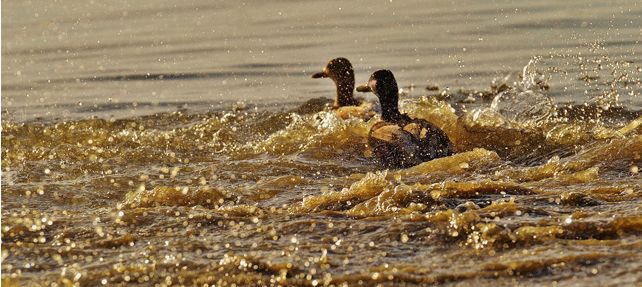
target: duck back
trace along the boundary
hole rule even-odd
[[[334,111],[337,116],[342,119],[357,118],[367,121],[371,119],[376,114],[375,111],[374,106],[371,102],[361,101],[359,106],[350,106],[334,107]]]
[[[379,159],[382,164],[388,167],[399,167],[403,168],[413,166],[423,162],[453,154],[452,143],[443,131],[427,121],[419,119],[412,119],[404,114],[402,117],[394,122],[386,121],[381,121],[375,124],[371,129],[369,133],[368,140],[373,152]]]

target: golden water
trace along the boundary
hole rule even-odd
[[[376,7],[369,1],[243,2],[177,1],[136,2],[115,0],[91,4],[84,1],[3,1],[2,20],[2,286],[91,286],[104,285],[165,286],[423,286],[433,284],[465,286],[531,285],[594,286],[638,286],[642,280],[642,103],[640,28],[642,9],[638,2],[542,1],[527,3],[472,1],[427,4],[423,1],[388,1]],[[415,117],[427,119],[443,129],[456,146],[457,154],[400,170],[386,170],[375,162],[366,146],[368,130],[377,120],[342,120],[320,106],[325,101],[307,99],[333,96],[331,82],[309,79],[330,57],[347,56],[355,65],[358,84],[377,68],[392,68],[402,88],[401,110]]]
[[[3,282],[93,285],[123,283],[139,284],[230,285],[345,285],[457,283],[491,285],[516,282],[546,285],[554,281],[576,284],[639,284],[642,268],[642,225],[641,194],[642,118],[639,113],[620,111],[588,121],[577,117],[554,115],[538,122],[510,121],[488,109],[456,115],[449,103],[428,96],[403,101],[402,108],[414,116],[427,118],[445,129],[460,153],[403,170],[382,170],[368,155],[365,145],[370,122],[337,119],[331,112],[301,114],[284,112],[244,110],[193,114],[179,112],[115,120],[89,119],[54,122],[2,123]]]

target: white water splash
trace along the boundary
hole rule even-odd
[[[522,76],[522,81],[512,88],[502,92],[495,96],[491,105],[491,109],[498,113],[503,117],[508,120],[519,122],[537,122],[542,121],[550,117],[554,112],[554,105],[552,99],[542,92],[545,86],[546,77],[536,69],[536,64],[539,58],[532,58],[529,62],[523,69]]]

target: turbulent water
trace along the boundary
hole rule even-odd
[[[408,4],[391,10],[400,18],[385,19],[419,33],[432,26],[433,40],[419,39],[417,33],[384,34],[398,42],[392,51],[415,41],[419,47],[450,45],[433,59],[457,52],[467,29],[475,31],[470,50],[476,60],[434,72],[436,77],[428,77],[413,53],[386,56],[402,87],[400,109],[413,117],[426,119],[446,131],[458,153],[405,169],[384,169],[375,161],[367,145],[368,130],[379,118],[342,120],[324,106],[327,100],[308,98],[332,97],[332,83],[308,78],[330,58],[325,55],[295,59],[286,53],[269,58],[276,63],[227,65],[235,56],[220,59],[222,72],[206,69],[188,73],[169,64],[143,69],[144,61],[133,60],[148,55],[126,45],[96,46],[52,48],[50,42],[25,41],[40,27],[78,25],[80,30],[109,34],[114,28],[102,13],[123,15],[117,23],[148,23],[131,28],[144,34],[165,12],[168,18],[224,22],[231,17],[199,19],[202,11],[224,15],[239,13],[212,3],[158,11],[126,6],[124,15],[114,5],[97,12],[82,5],[64,13],[52,7],[2,2],[20,7],[12,14],[3,8],[2,165],[2,284],[8,286],[184,285],[191,286],[338,286],[509,285],[636,286],[642,282],[642,159],[641,64],[639,42],[642,10],[635,1],[611,8],[593,4],[576,11],[599,16],[581,21],[557,2],[515,8],[509,4],[472,4],[466,9],[444,5],[420,9]],[[537,37],[544,26],[570,37],[503,54],[486,48],[520,45],[503,38]],[[386,31],[374,19],[361,24],[359,15],[333,18],[337,25],[309,20],[311,29]],[[194,53],[231,54],[207,45],[207,36],[176,49],[153,43],[160,55],[187,55],[189,65],[195,65]],[[99,50],[110,56],[98,64],[123,63],[122,70],[98,69],[86,72],[65,66],[65,56],[90,70]],[[362,53],[373,60],[388,50],[375,44],[373,54],[362,47],[353,52],[358,81],[367,79],[367,70],[355,55]],[[450,24],[467,18],[467,22],[451,28],[459,38],[448,41],[433,20],[415,21],[428,13]],[[315,54],[314,40],[296,33],[283,49]],[[300,4],[286,2],[267,9],[259,3],[242,13],[257,15],[259,10],[287,14]],[[15,16],[27,14],[31,9],[47,10],[56,21],[44,23]],[[301,15],[325,14],[339,4],[312,3]],[[274,22],[264,19],[252,25],[288,27],[305,16]],[[208,82],[248,76],[251,86],[236,78],[210,92]],[[299,71],[297,76],[281,77],[279,72],[255,72],[280,67]],[[497,39],[484,24],[513,28]],[[227,30],[231,42],[234,35],[252,38],[252,30]],[[80,13],[77,23],[61,21],[67,13]],[[371,7],[354,13],[365,16],[382,12]],[[506,69],[494,67],[510,55]],[[526,20],[508,16],[528,11]],[[273,84],[256,84],[263,76]],[[88,19],[94,19],[89,28],[80,25]],[[271,39],[283,37],[277,29]],[[262,41],[246,43],[262,47]],[[617,12],[626,16],[607,16]]]

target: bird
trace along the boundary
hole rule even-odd
[[[400,112],[398,106],[398,86],[393,73],[389,70],[378,70],[373,73],[366,84],[356,88],[358,92],[373,92],[377,97],[381,106],[381,120],[372,126],[368,135],[368,144],[381,163],[386,167],[395,168],[405,168],[438,158],[453,155],[453,145],[445,132],[428,121],[421,119],[414,119]]]
[[[354,71],[352,65],[348,59],[340,57],[329,61],[321,72],[313,74],[311,78],[329,78],[333,80],[336,86],[337,94],[332,108],[337,116],[342,119],[355,118],[360,118],[367,121],[374,116],[376,107],[372,103],[357,99],[353,95],[355,80]]]

